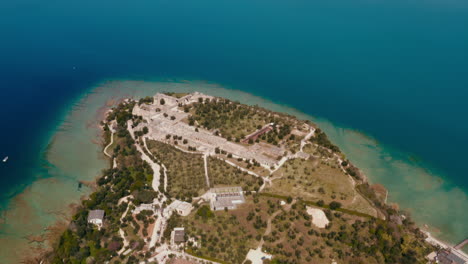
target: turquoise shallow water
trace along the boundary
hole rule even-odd
[[[386,1],[352,0],[284,1],[242,0],[234,2],[208,0],[194,1],[145,0],[134,2],[115,0],[66,2],[58,1],[21,0],[0,2],[0,58],[0,86],[2,97],[0,140],[0,156],[10,156],[9,162],[0,166],[0,206],[3,216],[0,228],[1,244],[9,243],[4,238],[19,239],[28,234],[35,234],[55,218],[58,208],[84,194],[86,190],[76,191],[76,179],[92,179],[105,164],[87,133],[98,133],[84,125],[96,111],[97,101],[86,103],[101,94],[89,88],[104,80],[112,79],[153,80],[208,80],[229,88],[241,90],[312,115],[369,176],[372,181],[384,183],[391,190],[390,199],[409,209],[420,223],[428,223],[445,232],[440,236],[454,242],[467,234],[465,222],[467,183],[464,152],[468,147],[465,103],[468,96],[468,4],[461,0],[440,1],[436,0]],[[20,199],[42,181],[44,190],[71,197],[45,206],[46,192],[35,191],[36,195],[45,195],[44,201],[30,196],[26,202]],[[11,217],[28,219],[29,215],[22,211],[11,212],[23,206],[38,213],[27,224],[24,232],[20,232],[10,221]],[[43,154],[51,140],[58,143],[60,137],[62,149],[51,161],[52,150],[45,158]],[[92,161],[82,157],[73,163],[73,153],[91,151]],[[379,143],[355,133],[341,127],[356,129],[374,137]],[[84,144],[68,145],[69,131],[76,132],[75,141]],[[66,189],[55,190],[57,182],[70,184]],[[90,170],[80,172],[80,166]]]

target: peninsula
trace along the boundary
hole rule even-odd
[[[452,256],[465,258],[449,248],[441,249],[427,242],[427,237],[410,218],[395,207],[386,204],[387,191],[380,185],[370,185],[361,171],[331,142],[323,131],[310,121],[297,119],[293,116],[195,92],[191,93],[161,93],[137,100],[127,99],[109,111],[102,125],[105,141],[103,153],[110,159],[109,166],[97,180],[97,189],[79,207],[68,227],[56,242],[54,249],[40,259],[45,263],[289,263],[427,263],[439,256]]]

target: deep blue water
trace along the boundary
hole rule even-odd
[[[411,1],[353,0],[232,1],[206,0],[193,1],[143,0],[136,1],[110,0],[93,1],[20,0],[0,2],[0,85],[2,102],[0,138],[0,156],[10,155],[9,162],[0,166],[0,200],[5,201],[21,183],[26,184],[37,176],[40,155],[70,102],[97,82],[110,78],[180,78],[208,80],[256,94],[346,126],[358,129],[395,148],[412,153],[447,175],[449,181],[468,189],[464,154],[468,146],[467,100],[468,96],[468,2],[460,0],[415,0]]]

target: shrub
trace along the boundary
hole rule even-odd
[[[212,218],[214,217],[214,213],[211,210],[207,205],[202,205],[197,211],[197,215],[201,217],[206,221],[207,219]]]
[[[342,206],[341,203],[334,201],[332,201],[329,205],[330,209],[335,210],[341,207]]]

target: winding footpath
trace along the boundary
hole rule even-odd
[[[153,170],[153,174],[152,187],[156,192],[160,193],[160,199],[154,199],[153,204],[156,204],[160,206],[161,210],[158,210],[156,222],[151,235],[151,239],[148,247],[152,248],[161,240],[161,236],[167,224],[167,220],[170,216],[171,212],[166,210],[163,211],[162,208],[163,203],[168,200],[164,194],[159,192],[160,179],[161,175],[160,170],[161,166],[153,161],[143,150],[141,145],[135,140],[134,131],[132,127],[132,122],[128,121],[127,125],[127,129],[132,137],[135,141],[135,146],[140,153],[141,154],[141,158],[149,164]],[[151,153],[148,148],[146,142],[146,138],[143,138],[143,145],[151,156]],[[167,189],[167,177],[166,179],[164,188]],[[164,165],[162,165],[165,171]],[[166,177],[166,172],[164,175]]]
[[[151,167],[153,171],[153,173],[152,188],[157,192],[159,192],[160,176],[160,165],[154,162],[153,161],[150,157],[149,158],[138,143],[137,145],[135,138],[134,131],[132,128],[132,123],[130,120],[127,124],[127,129],[129,132],[131,136],[135,141],[135,146],[140,153],[141,154],[141,158],[148,163]],[[143,140],[144,143],[147,140]]]
[[[113,143],[114,133],[115,133],[113,129],[109,126],[108,126],[111,132],[111,140],[109,144],[105,147],[103,153],[104,151],[104,154],[110,158],[112,158],[112,157],[107,151],[107,150]]]
[[[167,169],[164,164],[161,163],[161,167],[163,168],[164,184],[164,191],[167,192],[167,186],[168,182],[167,175]],[[144,147],[149,154],[154,158],[156,158],[153,154],[149,149],[147,145],[147,140],[146,142],[147,137],[143,137],[143,143]],[[154,178],[153,179],[154,181]]]
[[[103,153],[107,156],[113,160],[113,168],[116,168],[117,166],[116,158],[112,158],[112,157],[107,151],[108,148],[112,145],[114,141],[114,137],[115,131],[112,127],[108,125],[108,127],[111,132],[111,140],[109,144],[104,148]]]
[[[118,254],[122,254],[128,246],[129,245],[129,241],[125,238],[125,234],[123,230],[119,227],[119,233],[123,240],[123,246],[118,252]],[[110,131],[111,131],[111,140],[109,144],[104,148],[103,153],[110,158],[112,158],[112,157],[107,151],[108,148],[113,144],[115,131],[113,130],[111,126],[108,126]],[[123,202],[128,202],[128,198],[133,197],[130,195],[122,198],[118,201],[118,205],[119,205]],[[120,222],[127,215],[129,208],[130,203],[129,202],[125,211],[122,215],[120,219]],[[114,157],[113,160],[113,168],[117,167],[116,159]]]
[[[125,238],[125,234],[123,230],[119,226],[119,233],[123,240],[123,244],[124,244],[120,250],[118,252],[119,255],[123,253],[129,245],[129,241]],[[122,219],[126,217],[127,214],[130,206],[130,204],[129,202],[125,211],[122,215],[120,219],[121,223],[122,221]],[[125,198],[129,197],[127,196],[128,197],[123,197]]]

